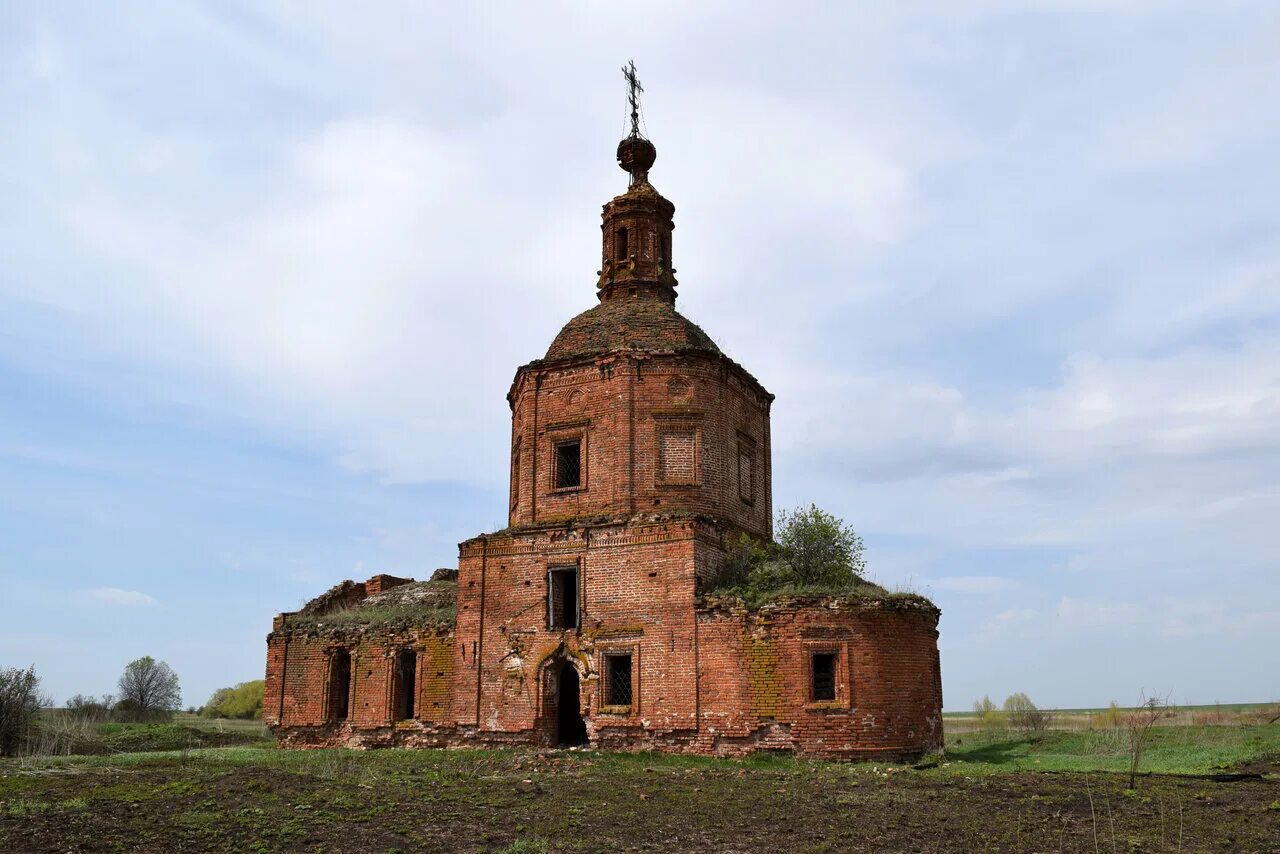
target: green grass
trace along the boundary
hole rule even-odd
[[[353,773],[373,779],[407,773],[426,776],[477,775],[522,764],[530,754],[522,749],[458,749],[431,751],[388,750],[363,752],[339,749],[295,751],[256,745],[136,752],[117,755],[54,757],[39,760],[40,767],[142,767],[184,762],[213,767],[259,766],[289,772],[340,776]],[[1026,735],[1010,731],[966,734],[949,740],[946,755],[935,765],[919,773],[953,774],[987,774],[1016,771],[1124,772],[1129,767],[1125,731],[1092,731]],[[1280,725],[1262,726],[1155,727],[1139,770],[1164,774],[1206,774],[1263,756],[1280,754]],[[674,772],[715,769],[790,770],[822,762],[774,754],[760,754],[737,760],[656,753],[591,753],[584,754],[597,772],[628,772],[640,767]],[[844,765],[854,774],[889,765],[879,763]]]
[[[201,730],[221,733],[226,732],[242,733],[265,739],[272,738],[270,731],[265,725],[260,718],[248,719],[207,718],[187,713],[179,713],[174,716],[173,722]]]
[[[1254,702],[1250,703],[1221,703],[1193,705],[1169,705],[1165,711],[1174,712],[1214,711],[1219,710],[1225,713],[1253,712],[1276,705],[1275,702]],[[1085,707],[1083,708],[1057,708],[1048,710],[1055,714],[1074,715],[1082,715],[1103,713],[1107,711],[1107,707]],[[975,713],[970,710],[963,711],[943,711],[943,718],[964,719],[975,717]],[[1131,711],[1133,707],[1121,706],[1120,711]]]
[[[1007,731],[965,733],[949,739],[945,763],[939,770],[949,773],[992,772],[1026,770],[1051,771],[1127,771],[1129,763],[1126,730],[1119,729],[1073,732],[1050,731],[1036,736]],[[1265,755],[1280,754],[1280,725],[1263,726],[1178,726],[1153,728],[1140,765],[1140,771],[1168,774],[1206,774]]]

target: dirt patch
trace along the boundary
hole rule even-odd
[[[1130,793],[1118,774],[1016,773],[961,777],[930,771],[790,761],[750,763],[572,753],[401,751],[366,754],[319,750],[236,767],[212,761],[78,769],[75,773],[0,773],[0,851],[51,851],[636,851],[1093,851],[1096,832],[1101,850],[1149,851],[1197,851],[1280,851],[1280,783],[1263,777],[1228,783],[1172,777],[1147,777]]]

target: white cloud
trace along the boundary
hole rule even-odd
[[[1024,608],[1001,611],[984,622],[978,634],[984,640],[1007,638],[1091,637],[1096,639],[1143,638],[1163,639],[1208,637],[1255,638],[1271,636],[1280,629],[1280,613],[1234,596],[1223,598],[1186,597],[1157,594],[1144,601],[1126,601],[1109,598],[1062,596],[1051,609]]]
[[[950,611],[994,631],[1118,632],[1126,621],[1171,634],[1227,613],[1148,602],[1149,593],[1221,607],[1243,590],[1275,599],[1280,505],[1280,301],[1272,98],[1274,21],[1247,3],[1225,9],[1065,0],[1029,12],[1015,4],[895,4],[805,16],[708,4],[670,4],[643,43],[649,129],[660,151],[654,182],[675,201],[682,308],[777,393],[773,429],[778,506],[817,499],[867,533],[873,566],[895,535],[925,544],[889,562],[958,596]],[[622,129],[616,46],[637,24],[627,10],[525,9],[498,16],[399,9],[394,27],[380,14],[305,13],[288,4],[248,17],[195,8],[129,21],[127,11],[100,23],[117,37],[88,39],[50,15],[15,63],[8,113],[22,117],[0,141],[0,177],[23,214],[0,228],[0,300],[30,340],[0,335],[0,358],[68,378],[140,413],[179,409],[320,454],[388,481],[502,484],[509,413],[502,398],[515,366],[541,354],[561,323],[593,302],[600,204],[623,186],[611,152]],[[30,460],[69,459],[67,449],[5,435],[0,455]],[[768,57],[745,70],[716,62],[712,54]],[[140,52],[134,31],[164,34]]]
[[[937,579],[931,582],[930,586],[940,590],[972,594],[989,594],[1005,592],[1016,589],[1019,585],[1015,580],[994,576],[954,576]]]
[[[109,605],[131,607],[150,607],[158,604],[154,598],[141,592],[112,587],[103,587],[82,591],[92,600]]]

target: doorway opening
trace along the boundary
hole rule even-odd
[[[414,718],[415,712],[417,660],[415,651],[411,649],[398,651],[395,660],[394,689],[393,693],[394,705],[394,720],[409,720]]]
[[[580,688],[580,681],[577,669],[568,661],[561,664],[557,682],[557,708],[558,712],[557,743],[561,746],[585,745],[588,741],[585,723],[581,713]]]
[[[349,716],[351,685],[351,653],[345,649],[338,649],[332,653],[329,663],[330,670],[328,692],[327,717],[332,722],[346,721]]]

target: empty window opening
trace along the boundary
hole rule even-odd
[[[416,679],[416,652],[412,650],[402,650],[396,655],[394,696],[395,702],[395,720],[409,720],[415,716]]]
[[[632,703],[632,656],[628,654],[610,654],[605,656],[605,704],[609,706],[622,707],[630,707]]]
[[[817,701],[832,701],[836,699],[835,681],[836,655],[832,653],[817,653],[812,656],[812,700]]]
[[[572,629],[578,627],[578,572],[576,567],[550,569],[548,576],[548,602],[549,624],[552,629]]]
[[[555,447],[554,466],[554,482],[557,489],[575,488],[580,487],[582,478],[581,453],[582,444],[580,439],[558,443]]]
[[[615,256],[616,260],[626,260],[629,255],[629,232],[626,226],[618,229],[616,236],[615,247]]]
[[[350,653],[346,650],[337,650],[330,656],[329,692],[328,703],[329,717],[330,721],[345,721],[349,716],[349,710],[351,675],[351,664]]]
[[[557,743],[562,746],[585,745],[588,741],[585,723],[581,714],[580,693],[580,680],[576,668],[566,661],[561,666],[557,681],[557,690],[556,694],[558,723],[557,730]]]

